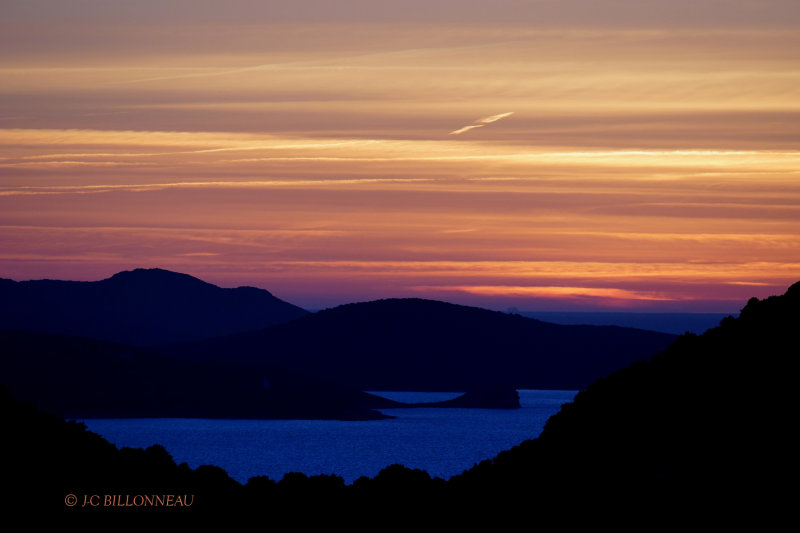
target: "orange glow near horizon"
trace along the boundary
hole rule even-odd
[[[277,9],[278,3],[207,3],[194,14],[148,0],[120,15],[97,2],[92,17],[69,13],[50,0],[53,14],[20,5],[0,8],[0,193],[0,278],[99,280],[121,270],[152,266],[185,272],[223,286],[256,285],[309,309],[381,297],[429,297],[494,308],[690,310],[734,312],[750,297],[779,293],[800,278],[800,11],[782,0],[767,0],[756,13],[742,1],[742,18],[699,10],[692,21],[680,9],[664,8],[664,20],[651,19],[630,1],[609,3],[616,19],[585,0],[564,2],[585,7],[594,19],[571,19],[553,2],[524,7],[502,0],[491,14],[471,0],[447,23],[436,22],[448,0],[434,0],[402,15],[385,6],[362,12],[344,1],[347,22],[314,1]]]

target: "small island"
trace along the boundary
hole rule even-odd
[[[499,385],[492,385],[488,386],[476,387],[470,389],[463,394],[453,399],[435,402],[422,402],[408,403],[391,400],[387,400],[388,404],[382,404],[379,408],[383,409],[390,408],[463,408],[494,409],[514,409],[521,408],[518,391],[514,387]]]

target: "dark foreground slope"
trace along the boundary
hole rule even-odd
[[[103,281],[89,282],[43,280],[18,282],[0,278],[0,328],[67,334],[141,346],[151,344],[195,340],[257,329],[295,319],[308,314],[305,310],[274,297],[268,291],[251,287],[224,289],[187,275],[160,269],[138,269],[121,272]]]
[[[685,335],[650,362],[636,364],[588,387],[550,419],[539,439],[528,441],[450,480],[451,486],[477,498],[490,489],[501,497],[517,495],[523,486],[527,497],[547,501],[566,499],[603,504],[606,510],[635,513],[637,509],[654,509],[666,514],[685,513],[689,509],[709,515],[718,512],[729,519],[747,513],[752,518],[762,512],[785,513],[796,494],[796,438],[792,436],[797,418],[794,393],[796,387],[797,329],[800,324],[800,282],[789,288],[786,294],[761,300],[751,299],[737,319],[730,318],[701,336]]]
[[[210,508],[215,502],[219,509],[234,505],[234,496],[239,485],[221,469],[207,465],[192,471],[186,464],[177,465],[162,446],[154,445],[145,450],[125,448],[120,450],[98,435],[87,430],[85,425],[38,411],[32,404],[17,401],[0,385],[0,418],[3,428],[3,438],[0,442],[0,459],[2,466],[3,501],[1,506],[5,519],[15,516],[38,520],[49,515],[64,515],[69,511],[103,511],[106,495],[170,494],[181,497],[181,504],[161,509],[184,514]],[[97,495],[98,506],[83,506],[85,496]],[[106,506],[107,511],[125,511],[120,507]]]
[[[388,299],[341,306],[260,331],[180,346],[164,347],[163,354],[188,359],[276,365],[363,390],[400,390],[461,391],[476,387],[499,384],[519,388],[560,389],[581,389],[597,379],[640,359],[646,359],[667,347],[676,337],[669,334],[609,326],[561,326],[510,314],[422,299]]]

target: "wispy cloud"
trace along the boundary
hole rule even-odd
[[[65,194],[93,194],[119,191],[136,192],[146,192],[170,189],[189,189],[210,188],[214,189],[229,188],[265,188],[269,187],[286,188],[332,187],[347,186],[414,183],[431,181],[425,178],[357,178],[321,179],[284,179],[262,180],[218,180],[196,181],[161,182],[156,183],[96,184],[53,186],[23,186],[10,189],[0,189],[0,197],[9,196],[23,196]]]
[[[472,129],[479,128],[484,126],[484,124],[480,124],[476,125],[469,125],[453,131],[449,133],[452,135],[457,135],[463,133]]]
[[[495,296],[524,296],[547,297],[576,297],[585,296],[609,299],[668,301],[674,299],[667,296],[650,292],[604,287],[556,286],[513,286],[497,285],[495,286],[452,286],[447,288],[451,290],[456,290],[476,294]]]
[[[456,135],[461,134],[472,129],[479,128],[497,121],[507,117],[513,114],[515,112],[509,112],[488,116],[477,120],[472,124],[468,125],[456,130],[450,132],[450,135]]]
[[[508,112],[504,113],[485,117],[476,121],[481,124],[488,124],[509,116],[515,112]]]

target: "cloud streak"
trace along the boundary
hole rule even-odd
[[[495,115],[488,116],[478,120],[476,122],[483,124],[489,124],[497,121],[501,119],[510,116],[515,112],[506,112],[508,113],[503,113]]]
[[[492,123],[500,120],[509,116],[515,112],[507,112],[489,116],[477,120],[472,124],[468,125],[456,130],[450,132],[450,135],[458,135],[466,132],[473,129],[480,128]]]

